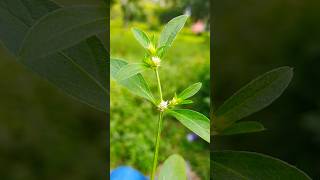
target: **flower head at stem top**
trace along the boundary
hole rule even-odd
[[[161,112],[164,112],[168,107],[168,101],[163,101],[163,100],[159,103],[158,108]]]
[[[161,59],[159,57],[155,56],[154,56],[152,57],[151,58],[151,59],[153,67],[159,67],[161,64]]]

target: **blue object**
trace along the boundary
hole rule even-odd
[[[126,166],[121,166],[113,170],[112,171],[110,174],[110,180],[149,180],[145,176],[138,171],[130,167]]]

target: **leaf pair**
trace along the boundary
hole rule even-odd
[[[107,31],[106,21],[107,19],[106,8],[95,6],[78,6],[61,8],[56,4],[47,0],[40,1],[36,0],[30,0],[26,1],[22,0],[5,0],[0,3],[0,38],[3,43],[18,60],[26,66],[72,96],[82,101],[99,110],[106,111],[108,103],[107,96],[108,73],[107,72],[108,66],[107,62],[108,54],[105,48],[99,39],[94,36],[98,33]]]
[[[214,114],[213,124],[212,131],[214,131],[214,134],[227,135],[252,132],[256,132],[264,130],[264,126],[257,122],[245,122],[235,123],[238,121],[247,116],[264,108],[270,104],[281,95],[286,88],[289,84],[292,78],[293,74],[292,68],[288,67],[282,67],[273,70],[262,75],[252,81],[237,92],[232,96],[220,107],[218,109]]]

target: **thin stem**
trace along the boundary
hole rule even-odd
[[[161,130],[162,126],[163,116],[162,112],[160,112],[159,115],[158,125],[156,141],[155,144],[155,148],[153,162],[153,166],[151,176],[151,180],[154,180],[157,167],[158,159],[158,154],[160,142]]]
[[[163,112],[160,111],[159,114],[158,126],[156,139],[155,146],[153,162],[153,164],[151,176],[151,180],[154,180],[157,167],[158,159],[158,154],[160,142],[161,131],[163,118]],[[157,67],[155,70],[157,81],[159,93],[161,102],[163,101],[163,99],[161,85],[158,69]]]
[[[162,91],[161,86],[160,78],[159,75],[158,68],[156,68],[155,71],[157,79],[158,87],[160,98],[161,101],[163,101]]]

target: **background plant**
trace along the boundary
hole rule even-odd
[[[157,163],[158,154],[162,125],[163,117],[168,114],[178,119],[183,124],[202,138],[209,142],[209,120],[203,115],[194,111],[186,109],[177,109],[174,107],[180,105],[193,103],[188,99],[201,89],[201,83],[197,83],[190,86],[182,92],[171,97],[171,100],[164,100],[162,92],[162,88],[159,73],[159,68],[162,62],[162,60],[166,52],[171,45],[177,34],[186,22],[187,16],[179,16],[170,21],[165,27],[160,36],[158,42],[150,39],[148,35],[142,31],[136,28],[132,29],[133,34],[138,41],[146,50],[146,54],[141,64],[139,63],[129,64],[122,60],[111,58],[111,76],[121,84],[137,95],[145,98],[155,105],[159,111],[159,117],[156,137],[154,159],[152,168],[151,179],[154,179]],[[157,99],[154,98],[148,85],[140,73],[149,69],[152,69],[156,76],[157,87],[159,94]],[[160,179],[162,177],[162,173],[178,173],[174,176],[184,179],[185,173],[184,171],[179,172],[178,169],[185,169],[184,164],[179,164],[180,163],[185,161],[174,160],[170,161],[178,163],[178,164],[166,163],[159,175]],[[179,158],[180,157],[175,155],[170,157],[167,161],[171,159]],[[175,166],[179,166],[175,169],[170,168],[166,168],[166,166]],[[171,169],[171,172],[166,170],[167,169]]]

